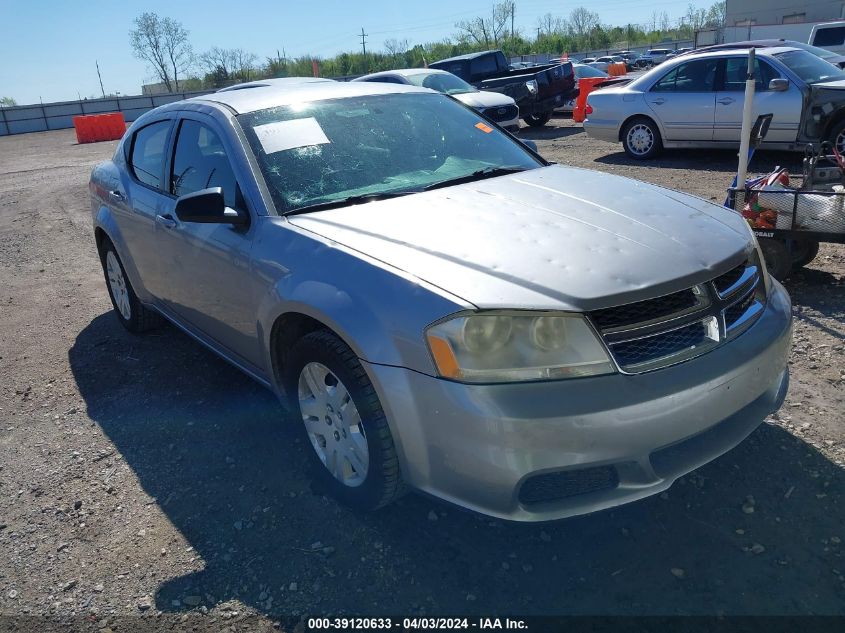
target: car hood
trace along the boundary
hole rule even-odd
[[[819,82],[811,85],[811,88],[817,90],[845,90],[845,80],[831,80],[833,81]]]
[[[633,180],[583,169],[552,166],[372,203],[290,217],[291,223],[402,270],[482,308],[553,309],[585,311],[662,295],[699,283],[729,269],[743,260],[750,238],[746,223],[738,214],[695,197]]]
[[[452,95],[457,99],[463,103],[473,108],[485,108],[507,106],[516,104],[514,99],[506,95],[489,91],[479,91],[475,92],[463,93]]]

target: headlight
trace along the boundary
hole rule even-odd
[[[506,312],[502,311],[457,316],[431,326],[426,330],[426,339],[439,374],[445,378],[466,382],[486,383],[560,379],[612,373],[616,371],[601,342],[582,316],[544,312]]]
[[[528,90],[532,95],[536,95],[538,92],[538,84],[536,80],[528,80],[530,81],[526,81],[526,86]]]

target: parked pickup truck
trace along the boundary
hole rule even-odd
[[[523,119],[527,124],[537,127],[545,125],[551,117],[553,110],[577,96],[577,87],[572,65],[568,62],[547,64],[515,69],[511,68],[507,59],[500,49],[453,57],[432,63],[429,67],[448,71],[482,90],[503,93],[513,98],[516,102]]]

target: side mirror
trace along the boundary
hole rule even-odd
[[[214,187],[201,190],[179,197],[176,203],[175,212],[178,218],[184,222],[242,225],[247,224],[247,215],[226,207],[222,187]]]
[[[772,91],[784,91],[788,90],[789,86],[789,80],[782,78],[776,78],[770,80],[768,88]]]
[[[520,139],[520,141],[532,151],[535,153],[538,153],[538,149],[537,145],[533,140],[525,139]]]

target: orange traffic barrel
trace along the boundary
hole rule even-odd
[[[584,77],[578,80],[579,93],[577,98],[572,117],[575,122],[583,122],[586,117],[585,111],[587,96],[591,92],[599,85],[605,81],[606,77]]]

